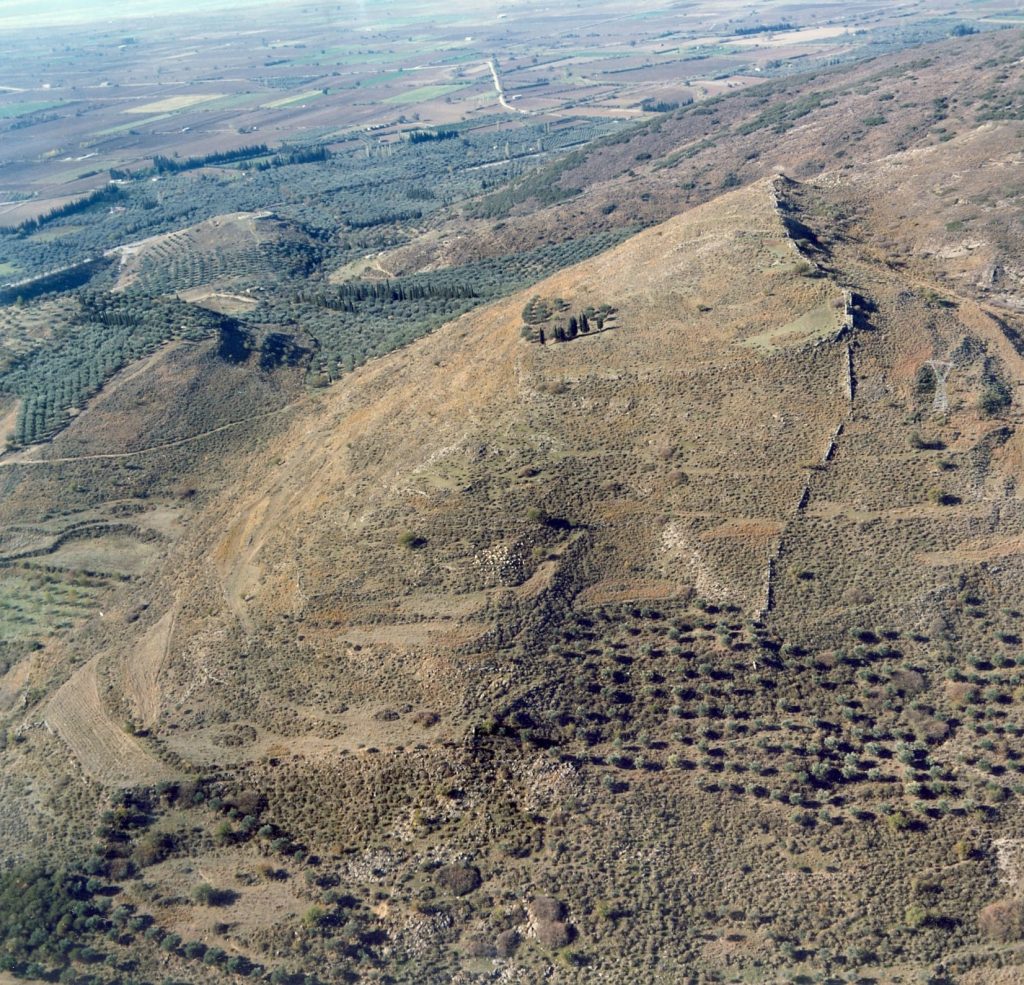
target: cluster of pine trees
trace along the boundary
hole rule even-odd
[[[98,204],[117,201],[125,196],[119,185],[109,184],[81,198],[50,210],[41,216],[25,220],[17,225],[13,231],[20,234],[28,234],[36,231],[49,222],[76,214]]]
[[[378,226],[412,221],[422,219],[423,211],[417,208],[412,210],[403,210],[374,212],[351,216],[345,219],[347,227],[354,230],[372,228]]]
[[[569,341],[575,338],[580,334],[588,334],[591,330],[591,325],[586,313],[581,313],[577,316],[570,316],[564,327],[560,324],[556,325],[553,330],[553,336],[555,340],[560,342]]]
[[[267,161],[259,161],[254,168],[259,171],[268,170],[272,168],[290,165],[325,162],[332,156],[330,151],[325,145],[317,145],[307,148],[282,149]]]
[[[787,31],[791,31],[795,29],[795,25],[790,22],[779,22],[773,24],[749,26],[736,28],[734,32],[736,36],[750,36],[763,33],[771,33]]]
[[[457,138],[459,135],[459,131],[454,129],[441,129],[443,130],[424,131],[411,131],[408,135],[409,142],[413,144],[442,141]]]
[[[478,292],[470,285],[444,280],[435,283],[424,279],[403,281],[353,282],[342,284],[331,292],[300,292],[299,300],[326,308],[353,313],[358,311],[360,305],[367,301],[400,302],[430,299],[450,300],[478,298]]]
[[[173,173],[189,170],[211,165],[230,163],[245,159],[269,154],[270,150],[266,144],[262,143],[240,147],[234,150],[213,153],[180,159],[170,158],[163,155],[155,155],[153,159],[153,167],[158,174]]]
[[[551,306],[542,299],[535,297],[530,300],[523,313],[525,323],[522,334],[525,339],[543,344],[549,341],[562,342],[570,341],[582,335],[605,330],[607,319],[615,312],[611,305],[603,305],[599,308],[588,307],[577,314],[570,315],[566,322],[559,321],[552,327],[544,327],[551,314]],[[560,298],[554,302],[556,308],[568,307]],[[540,325],[536,332],[531,326]]]

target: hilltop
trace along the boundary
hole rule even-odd
[[[1017,688],[1022,630],[1019,382],[1024,376],[1016,261],[1015,122],[989,122],[943,141],[807,180],[776,173],[718,195],[505,299],[485,305],[316,392],[298,389],[299,366],[258,373],[206,340],[162,350],[73,421],[49,447],[4,465],[5,507],[42,543],[120,501],[138,529],[159,527],[159,559],[106,591],[104,607],[63,638],[49,639],[4,678],[4,703],[17,738],[4,752],[5,854],[45,841],[111,886],[112,905],[142,922],[122,942],[148,972],[162,953],[185,980],[256,965],[286,974],[315,967],[320,980],[685,980],[799,981],[799,976],[980,982],[1015,973],[1020,912]],[[160,432],[155,417],[122,416],[166,384],[205,430]],[[941,388],[928,361],[945,362],[945,411],[934,410]]]

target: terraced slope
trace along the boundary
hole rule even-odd
[[[115,787],[141,749],[140,777],[190,776],[182,795],[139,794],[175,839],[170,860],[143,863],[171,901],[164,924],[195,927],[255,962],[323,968],[325,980],[468,981],[497,975],[529,981],[908,979],[912,974],[969,981],[1019,961],[1013,919],[1022,911],[1013,863],[1020,829],[1019,676],[1024,615],[1018,383],[1023,379],[1014,274],[1017,262],[1008,132],[984,128],[966,138],[803,185],[778,175],[727,193],[364,367],[283,413],[261,447],[191,449],[219,466],[159,568],[128,585],[77,639],[95,659],[56,692],[57,737],[35,727],[13,755],[22,766],[70,751],[91,777]],[[293,894],[249,892],[258,863],[323,912],[304,921],[233,907],[230,928],[187,917],[187,871],[214,872],[236,892],[294,915]],[[85,415],[62,438],[69,446],[98,450]],[[942,413],[929,360],[951,363]],[[38,681],[67,654],[55,646],[33,660]],[[88,728],[66,709],[88,692]],[[128,720],[149,729],[142,739],[111,731]]]

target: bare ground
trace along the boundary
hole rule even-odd
[[[85,772],[98,781],[108,786],[132,786],[151,784],[172,778],[175,774],[144,748],[141,742],[112,720],[100,694],[97,667],[99,657],[95,657],[77,671],[54,695],[44,709],[44,719],[66,744]]]

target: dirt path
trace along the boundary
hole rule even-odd
[[[145,728],[152,728],[158,720],[160,708],[159,674],[166,661],[173,632],[176,610],[173,606],[148,632],[126,666],[125,684],[127,695],[133,704],[138,719]]]
[[[304,397],[300,398],[273,411],[229,423],[198,434],[132,451],[123,452],[100,453],[81,456],[59,457],[48,459],[35,459],[9,458],[0,461],[0,467],[11,467],[27,465],[39,465],[48,466],[89,461],[123,459],[136,457],[153,452],[181,446],[242,425],[252,423],[274,416],[290,409],[302,401]]]
[[[119,787],[148,785],[173,778],[175,774],[145,749],[140,741],[112,720],[101,698],[97,670],[98,656],[83,666],[55,693],[44,709],[44,721],[67,745],[86,773],[104,785]]]
[[[396,275],[392,272],[388,270],[375,258],[369,262],[369,269],[374,269],[378,271],[387,278],[394,278]]]
[[[256,631],[248,603],[251,593],[258,585],[262,568],[257,558],[268,538],[287,511],[306,492],[302,488],[289,492],[286,487],[279,485],[242,511],[214,552],[214,559],[221,579],[226,602],[245,632],[250,635]]]
[[[20,400],[16,399],[7,414],[0,416],[0,442],[9,436],[13,437],[16,427],[18,415],[21,404]]]
[[[265,497],[243,510],[214,552],[214,561],[220,577],[226,603],[247,635],[253,635],[255,628],[245,597],[248,593],[247,586],[258,580],[258,569],[255,564],[255,555],[262,543],[257,541],[257,535],[265,520],[270,503],[269,497]]]
[[[508,101],[498,74],[497,67],[493,59],[489,59],[487,65],[491,73],[493,81],[498,97],[499,103],[508,111],[520,113],[524,115],[529,115],[528,111],[520,109],[511,105]]]

